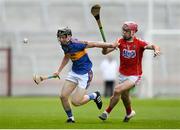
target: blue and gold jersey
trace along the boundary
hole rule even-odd
[[[87,44],[84,44],[77,41],[71,40],[71,42],[70,42],[66,45],[61,45],[63,50],[65,54],[66,55],[71,59],[73,63],[72,67],[72,71],[78,74],[84,74],[88,73],[91,69],[92,67],[92,63],[89,58],[87,53],[86,52],[85,47],[86,49]]]

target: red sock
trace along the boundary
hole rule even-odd
[[[109,106],[110,107],[106,108],[106,112],[110,113],[112,110],[113,109]]]
[[[127,106],[129,107],[126,107],[126,113],[128,116],[131,112],[132,111],[131,106]]]

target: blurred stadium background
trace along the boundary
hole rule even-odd
[[[56,79],[43,82],[38,88],[32,79],[33,74],[48,75],[56,71],[63,56],[63,52],[61,50],[56,38],[56,32],[58,28],[67,26],[72,29],[74,38],[75,37],[82,40],[102,40],[96,23],[90,12],[91,5],[98,4],[102,5],[101,14],[101,18],[105,33],[108,41],[115,41],[115,39],[121,35],[121,26],[123,21],[132,20],[137,22],[139,26],[139,31],[137,35],[144,39],[157,44],[161,47],[162,51],[161,57],[153,59],[153,55],[149,50],[145,53],[143,62],[144,76],[142,83],[134,92],[139,98],[164,97],[176,97],[180,95],[180,58],[177,57],[180,55],[180,0],[174,0],[109,0],[0,0],[0,82],[0,96],[23,96],[58,95],[67,72],[70,66],[66,67],[66,68],[61,75],[61,80]],[[88,52],[93,62],[94,78],[89,91],[100,90],[103,94],[103,85],[101,73],[99,66],[103,58],[107,56],[103,56],[100,49],[89,49]],[[29,44],[23,44],[22,41],[25,36],[29,39]],[[119,54],[118,51],[113,53],[113,55],[119,62]]]

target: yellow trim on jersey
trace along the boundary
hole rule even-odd
[[[69,58],[73,61],[80,59],[80,58],[86,54],[86,51],[84,49],[83,51],[79,51],[75,53],[71,54],[68,54]]]

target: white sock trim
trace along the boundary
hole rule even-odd
[[[74,116],[72,116],[70,117],[68,118],[74,120]]]
[[[110,114],[105,110],[104,113],[108,115]]]
[[[92,93],[96,99],[97,95],[96,93]]]

